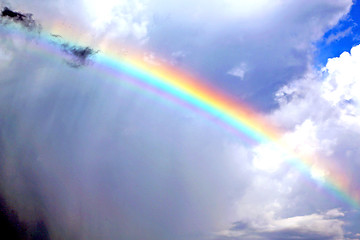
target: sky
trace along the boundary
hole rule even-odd
[[[277,240],[287,239],[316,240],[360,240],[360,109],[360,28],[360,3],[350,0],[217,0],[178,1],[148,0],[52,0],[13,0],[1,1],[0,36],[0,234],[11,234],[13,239],[113,239],[136,240]]]

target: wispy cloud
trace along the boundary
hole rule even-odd
[[[350,27],[342,31],[335,33],[332,34],[328,36],[328,38],[326,40],[326,44],[328,45],[333,42],[336,41],[337,41],[351,34],[352,32],[352,27]]]
[[[227,72],[230,75],[240,78],[242,80],[244,79],[245,75],[248,70],[248,68],[247,64],[243,62],[239,65],[233,68]]]

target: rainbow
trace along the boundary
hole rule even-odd
[[[271,144],[278,150],[284,153],[289,163],[311,179],[311,174],[314,170],[327,173],[322,179],[321,186],[334,196],[356,209],[360,208],[360,194],[356,190],[352,189],[349,178],[336,167],[329,164],[324,159],[319,162],[319,157],[300,154],[295,151],[283,139],[284,132],[270,124],[268,120],[244,104],[242,104],[216,89],[208,84],[166,64],[151,64],[144,59],[144,54],[133,51],[129,54],[125,55],[117,55],[112,52],[120,47],[113,45],[102,46],[101,51],[97,54],[93,60],[94,64],[92,66],[111,75],[120,81],[124,81],[118,77],[125,74],[134,79],[133,83],[148,91],[153,92],[163,98],[186,106],[209,117],[243,136],[245,135],[257,143],[263,144]],[[5,31],[15,37],[23,38],[30,37],[36,39],[34,46],[40,51],[47,51],[49,54],[66,55],[59,47],[56,39],[53,35],[43,33],[37,34],[23,29],[13,24],[2,27],[1,31]],[[75,41],[71,41],[66,37],[67,41],[75,45],[80,45]],[[62,33],[67,31],[59,31]]]

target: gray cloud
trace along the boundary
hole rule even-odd
[[[130,86],[126,81],[126,76],[120,76],[116,81],[90,68],[86,71],[77,71],[62,64],[61,59],[32,55],[30,45],[27,59],[23,57],[23,52],[14,53],[13,64],[4,70],[1,81],[5,85],[0,89],[1,133],[1,189],[8,202],[19,214],[20,221],[33,222],[44,222],[51,238],[82,239],[116,238],[137,239],[199,239],[227,221],[218,217],[218,213],[230,211],[231,199],[239,195],[246,187],[246,150],[233,150],[234,139],[213,123],[184,108],[165,102],[157,97]],[[240,170],[236,166],[240,160],[244,161]],[[21,67],[25,72],[14,71]]]
[[[214,1],[199,1],[195,4],[191,1],[172,2],[172,4],[165,4],[161,0],[150,2],[149,9],[154,13],[154,20],[149,23],[149,36],[148,45],[157,53],[169,56],[172,52],[183,51],[188,53],[181,66],[186,69],[193,70],[218,87],[262,110],[274,109],[278,105],[273,101],[274,94],[281,86],[303,75],[310,65],[314,48],[312,44],[321,38],[324,33],[333,26],[349,11],[352,1],[337,1],[316,0],[305,4],[301,1],[279,1],[275,3],[271,1],[239,1],[235,2],[229,1],[218,2]],[[233,76],[226,74],[237,67],[244,61],[248,68],[242,82],[234,81]],[[255,7],[259,4],[258,11],[249,16],[243,13],[244,9]],[[203,8],[204,3],[207,7]]]

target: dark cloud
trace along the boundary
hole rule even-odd
[[[49,33],[54,39],[53,43],[61,48],[61,50],[72,58],[66,60],[66,63],[70,66],[74,68],[78,68],[82,66],[86,65],[90,63],[90,58],[99,51],[93,49],[88,46],[84,46],[74,45],[68,42],[64,41],[61,35]],[[29,30],[37,30],[39,33],[41,30],[41,25],[36,22],[32,17],[33,15],[30,13],[25,13],[14,11],[5,6],[1,12],[1,19],[0,23],[4,24],[8,24],[10,21],[21,25]]]
[[[30,13],[23,13],[15,11],[12,10],[5,6],[1,12],[1,20],[5,20],[0,22],[5,23],[6,23],[9,21],[13,21],[13,22],[21,24],[24,27],[30,30],[36,30],[40,31],[41,27],[41,25],[36,22],[32,17],[32,14]]]
[[[7,205],[4,199],[0,195],[0,239],[7,239],[18,240],[22,239],[37,240],[39,239],[46,240],[50,239],[46,224],[43,220],[38,221],[34,224],[26,223],[20,220],[16,212]]]
[[[0,229],[1,235],[0,233],[0,238],[4,238],[4,236],[5,236],[11,239],[22,239],[25,237],[26,233],[26,226],[22,223],[19,220],[17,215],[14,211],[10,210],[8,206],[5,203],[4,199],[0,197]]]
[[[98,50],[94,50],[94,49],[88,46],[83,47],[85,46],[75,45],[70,43],[64,40],[61,35],[55,34],[51,34],[51,35],[53,39],[53,44],[60,46],[61,50],[69,56],[71,57],[67,59],[66,58],[66,63],[70,66],[74,68],[78,68],[85,65],[89,64],[91,61],[91,57],[92,57],[99,52]]]
[[[72,45],[68,43],[62,43],[61,46],[62,50],[67,54],[71,56],[71,59],[67,61],[68,65],[75,68],[78,68],[82,66],[86,65],[90,63],[90,58],[97,53],[99,52],[89,47],[78,46],[76,45]]]

